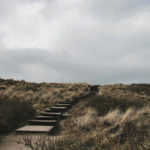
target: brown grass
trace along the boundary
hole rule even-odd
[[[25,137],[27,138],[22,140],[24,144],[29,146],[32,150],[36,150],[37,147],[40,150],[77,150],[75,149],[82,150],[86,149],[89,150],[150,150],[150,131],[149,127],[150,121],[150,112],[149,108],[144,108],[139,110],[131,109],[133,108],[128,109],[125,113],[121,113],[120,110],[115,110],[101,117],[97,115],[97,112],[89,108],[86,113],[87,114],[77,118],[72,119],[70,123],[66,129],[66,125],[64,122],[68,123],[65,121],[62,123],[63,129],[66,130],[65,133],[61,134],[63,136],[57,137],[41,137],[35,140],[30,137]]]
[[[67,99],[71,100],[74,96],[79,96],[83,94],[89,90],[89,85],[84,83],[74,84],[43,83],[38,83],[40,84],[21,81],[16,81],[11,79],[7,80],[0,79],[0,132],[8,131],[14,128],[21,122],[21,123],[26,120],[33,116],[32,110],[38,113],[40,111],[55,104],[55,103],[59,101],[63,101]]]
[[[150,101],[149,92],[150,88],[147,84],[144,88],[140,85],[136,85],[136,90],[134,85],[109,85],[101,87],[101,91],[99,96],[91,97],[85,99],[77,104],[70,112],[72,116],[65,120],[61,121],[60,126],[60,131],[59,136],[55,136],[52,138],[44,139],[48,137],[46,137],[36,141],[36,143],[33,142],[34,140],[29,139],[31,137],[27,137],[31,143],[29,145],[32,150],[36,150],[36,145],[38,145],[38,150],[100,150],[150,150]],[[144,91],[146,87],[146,93]]]

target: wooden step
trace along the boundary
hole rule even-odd
[[[40,115],[47,116],[56,116],[61,117],[62,115],[62,113],[60,112],[41,112]]]
[[[35,116],[35,119],[38,120],[58,120],[58,117],[56,116],[48,116],[38,115],[40,116]]]
[[[54,106],[50,108],[53,110],[56,110],[54,109],[59,110],[66,110],[68,108],[66,107],[58,106]]]
[[[31,125],[56,125],[57,124],[57,120],[30,120],[27,122]]]
[[[64,118],[69,117],[73,116],[72,115],[67,113],[64,113],[63,116]]]
[[[66,107],[71,107],[73,105],[69,104],[64,104],[66,103],[63,104],[59,103],[54,106]]]
[[[53,112],[51,111],[56,112],[63,112],[67,110],[69,108],[67,107],[53,106],[55,107],[52,107],[49,109],[44,110],[47,112]]]
[[[56,104],[73,104],[74,102],[74,100],[69,101],[59,102]]]
[[[16,130],[17,133],[48,133],[52,131],[55,127],[56,126],[48,126],[34,125],[28,125],[24,126]]]

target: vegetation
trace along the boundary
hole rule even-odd
[[[15,128],[22,123],[33,116],[35,112],[30,104],[26,102],[22,102],[16,99],[13,100],[13,101],[8,98],[7,99],[3,99],[3,97],[0,97],[0,132],[3,133],[1,132],[6,132],[10,131]]]
[[[47,83],[38,83],[40,84],[21,81],[16,81],[12,79],[7,80],[1,79],[0,80],[0,132],[6,132],[11,130],[15,128],[22,123],[33,116],[36,112],[37,113],[47,107],[50,106],[54,105],[55,103],[59,101],[63,101],[67,99],[71,99],[76,96],[80,96],[89,90],[89,88],[88,84],[67,84]]]
[[[150,99],[150,85],[124,85],[121,84],[117,85],[113,85],[101,86],[98,96],[90,97],[78,103],[70,112],[73,115],[65,120],[61,121],[59,129],[60,129],[59,134],[53,137],[40,137],[35,140],[35,137],[24,137],[21,142],[22,142],[32,150],[86,150],[146,150],[150,150]]]
[[[85,99],[81,101],[68,112],[72,114],[72,116],[60,122],[59,131],[53,136],[41,136],[37,137],[33,136],[26,136],[19,141],[32,150],[96,150],[150,150],[150,84],[135,84],[129,85],[117,84],[115,85],[109,85],[99,86],[98,94]],[[59,101],[63,101],[67,99],[71,99],[75,96],[80,96],[91,89],[88,84],[67,84],[45,83],[39,83],[39,84],[22,81],[6,80],[0,79],[0,132],[9,131],[27,119],[34,115],[34,113],[54,104]]]

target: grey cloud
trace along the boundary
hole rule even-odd
[[[86,13],[90,13],[94,15],[93,16],[109,20],[114,22],[120,20],[120,19],[124,19],[134,15],[139,12],[144,10],[146,9],[150,10],[149,9],[150,2],[147,0],[142,0],[144,1],[138,0],[131,0],[133,1],[128,0],[124,1],[118,0],[111,0],[108,2],[107,2],[104,0],[95,0],[94,2],[90,0],[87,1],[88,8]]]
[[[0,72],[2,77],[13,77],[17,79],[24,79],[32,81],[67,82],[86,82],[99,84],[121,82],[129,83],[134,82],[150,82],[149,78],[150,74],[149,68],[150,64],[149,58],[150,54],[149,50],[150,48],[149,40],[150,36],[150,23],[148,19],[150,15],[149,11],[150,7],[150,2],[147,0],[140,1],[140,0],[127,1],[117,0],[112,0],[108,2],[101,0],[89,1],[91,0],[70,0],[69,2],[66,0],[58,1],[60,0],[38,0],[40,1],[31,0],[23,1],[15,0],[13,6],[9,9],[8,1],[4,3],[3,0],[0,3],[0,15],[6,17],[5,21],[0,20],[0,24],[3,28],[0,31]],[[24,6],[30,6],[31,3],[39,5],[33,5],[33,9],[29,7],[29,12],[27,12]],[[38,6],[43,5],[42,8]],[[21,10],[17,8],[24,8]],[[7,49],[8,46],[11,49]]]
[[[97,59],[91,66],[88,65],[90,60],[91,60],[91,56],[84,56],[88,59],[86,59],[83,64],[82,58],[77,63],[77,57],[73,59],[66,59],[64,54],[59,55],[55,53],[51,53],[47,51],[40,50],[36,52],[35,50],[30,50],[30,52],[27,50],[22,52],[18,51],[3,51],[0,57],[0,63],[1,65],[0,70],[1,74],[5,77],[13,77],[17,79],[26,79],[32,81],[40,82],[45,81],[54,82],[52,81],[61,82],[86,82],[93,83],[97,84],[123,82],[149,82],[150,71],[147,69],[150,64],[149,63],[141,65],[136,64],[132,63],[132,57],[128,59],[129,65],[122,63],[117,63],[110,62],[106,65],[103,61]],[[145,57],[141,57],[142,61],[144,61]],[[72,56],[69,57],[72,58]]]

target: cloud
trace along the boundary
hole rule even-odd
[[[95,62],[92,56],[83,56],[80,55],[76,56],[72,56],[68,53],[67,55],[66,52],[56,53],[41,50],[35,51],[37,50],[12,51],[8,51],[4,50],[6,51],[1,51],[0,60],[0,72],[3,77],[20,79],[25,79],[29,81],[44,82],[42,81],[55,82],[85,82],[98,84],[122,82],[126,83],[135,82],[145,82],[145,81],[149,82],[149,78],[150,72],[147,68],[148,68],[150,64],[147,57],[147,61],[144,63],[141,62],[144,60],[146,55],[148,56],[149,52],[144,55],[136,57],[137,56],[128,56],[121,60],[115,61],[108,61],[106,58],[107,63],[104,63],[104,60],[100,60],[97,55]],[[80,56],[80,59],[77,57]],[[84,57],[86,57],[85,61]]]
[[[79,82],[99,83],[132,82],[149,82],[149,77],[150,73],[148,68],[150,64],[149,60],[150,54],[149,50],[150,48],[149,40],[150,36],[150,23],[149,19],[150,15],[150,2],[147,0],[140,1],[140,0],[127,1],[117,0],[111,0],[107,2],[103,0],[97,0],[93,1],[89,0],[38,0],[14,0],[13,3],[7,0],[0,0],[0,7],[0,71],[2,77],[14,77],[17,79],[24,79],[32,81]]]

